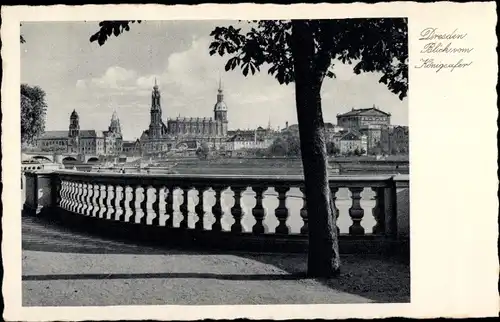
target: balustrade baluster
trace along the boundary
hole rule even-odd
[[[92,216],[93,210],[93,205],[92,201],[94,196],[94,184],[89,182],[88,184],[87,182],[87,190],[88,192],[86,198],[86,209],[85,211],[87,216]]]
[[[65,180],[64,193],[64,205],[66,210],[70,211],[70,182],[66,181]]]
[[[166,193],[165,200],[165,211],[168,216],[168,217],[165,222],[165,226],[168,227],[173,227],[174,221],[174,209],[173,205],[174,201],[174,197],[175,187],[173,186],[167,186],[165,190],[165,195]],[[168,187],[168,192],[167,190]]]
[[[349,214],[353,223],[349,228],[349,235],[364,235],[365,232],[363,227],[361,226],[361,222],[364,215],[364,211],[361,207],[360,202],[361,196],[361,192],[365,189],[361,187],[353,187],[348,189],[351,191],[352,205],[349,210]]]
[[[198,219],[198,220],[195,225],[195,229],[198,230],[203,230],[204,228],[204,219],[205,215],[204,206],[204,195],[205,187],[203,186],[199,186],[195,188],[198,192],[198,202],[196,206],[195,207],[195,211],[197,215]]]
[[[73,181],[72,180],[71,187],[71,211],[74,213],[76,213],[77,209],[77,204],[78,206],[77,199],[77,182]]]
[[[74,182],[70,181],[69,183],[68,181],[68,210],[72,212],[74,212],[74,202],[73,198],[74,192]]]
[[[161,187],[159,186],[155,187],[153,187],[154,189],[155,194],[154,201],[152,205],[152,209],[155,216],[154,217],[151,222],[151,224],[155,226],[159,226],[160,212],[159,206],[160,198],[160,193]]]
[[[66,191],[65,195],[66,199],[66,209],[69,211],[71,211],[71,183],[72,182],[68,181],[66,183]]]
[[[300,186],[300,188],[299,188],[303,196],[302,198],[303,200],[303,205],[300,211],[300,215],[303,221],[303,225],[300,230],[300,234],[305,235],[307,235],[309,230],[308,227],[308,221],[307,202],[305,192],[305,186]]]
[[[137,222],[137,215],[138,213],[136,208],[137,190],[138,190],[140,186],[133,186],[131,187],[132,193],[132,197],[130,201],[129,202],[129,206],[131,210],[131,217],[134,218],[134,222]]]
[[[255,225],[252,228],[252,232],[255,234],[263,234],[268,232],[268,227],[264,222],[265,214],[265,210],[263,206],[263,192],[268,188],[263,186],[255,186],[251,188],[255,193],[256,202],[255,206],[252,210],[252,214],[256,221]]]
[[[84,214],[85,214],[84,210],[86,205],[85,204],[85,197],[87,193],[86,189],[86,183],[83,181],[80,182],[80,187],[79,202],[78,213],[83,215]]]
[[[67,188],[68,190],[67,182],[66,180],[62,180],[61,183],[61,192],[60,190],[61,197],[61,201],[60,205],[63,209],[67,210],[67,201],[68,203],[67,196]],[[37,193],[36,191],[35,193]]]
[[[78,191],[79,183],[80,182],[74,181],[73,184],[73,190],[72,197],[73,203],[72,210],[74,213],[78,213],[78,209],[79,205],[78,199],[79,195],[78,196],[79,189]]]
[[[74,181],[72,183],[72,212],[77,213],[78,205],[78,182]]]
[[[289,214],[288,209],[286,206],[286,193],[290,188],[286,186],[279,186],[274,188],[278,193],[279,204],[275,211],[275,215],[279,222],[279,223],[275,230],[275,234],[288,234],[290,230],[289,226],[287,224],[287,219]]]
[[[243,232],[244,230],[242,225],[241,222],[243,215],[243,210],[241,206],[241,197],[242,191],[243,191],[247,188],[240,186],[232,186],[231,189],[234,193],[234,204],[232,208],[231,209],[231,213],[235,221],[231,227],[231,231],[234,232]]]
[[[340,229],[337,223],[338,223],[340,214],[339,210],[336,205],[337,196],[336,195],[339,189],[338,187],[330,187],[331,195],[333,206],[336,215],[335,218],[336,216],[335,224],[334,222],[337,231],[337,235],[340,235]]]
[[[117,212],[115,216],[115,220],[120,221],[122,221],[122,217],[124,222],[125,221],[126,215],[126,198],[127,194],[126,193],[129,186],[125,184],[124,184],[120,186],[120,192],[119,199],[120,197],[119,204],[119,209],[117,209]]]
[[[107,208],[106,219],[112,219],[112,215],[117,212],[116,211],[116,205],[115,207],[116,200],[116,190],[114,185],[109,185],[108,188],[106,204],[107,204]]]
[[[224,187],[220,186],[214,186],[213,189],[215,192],[215,203],[213,207],[212,208],[212,212],[215,218],[215,222],[213,224],[211,228],[212,231],[222,231],[221,219],[223,214],[223,212],[221,204],[221,193]]]
[[[375,193],[375,205],[372,211],[373,216],[376,222],[377,223],[373,226],[372,233],[375,234],[380,234],[385,232],[385,218],[384,214],[385,202],[384,188],[376,187],[371,188]]]
[[[100,194],[100,196],[98,200],[99,204],[99,218],[104,218],[104,214],[106,213],[107,209],[106,201],[107,195],[107,185],[105,184],[103,184],[99,186]]]
[[[96,184],[95,183],[93,191],[94,189],[93,203],[92,201],[93,206],[92,215],[93,217],[97,217],[100,211],[99,198],[100,200],[100,184]]]
[[[140,203],[140,208],[142,212],[143,215],[142,216],[140,219],[140,223],[143,224],[147,224],[147,213],[148,215],[147,206],[148,195],[147,193],[149,186],[145,185],[141,186],[142,190],[143,199]]]
[[[186,187],[182,189],[183,193],[183,201],[181,205],[180,206],[180,211],[183,217],[179,225],[180,228],[188,228],[188,217],[189,211],[188,207],[189,199],[188,194],[190,190],[190,189]]]

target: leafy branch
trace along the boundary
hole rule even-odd
[[[104,44],[112,34],[117,38],[122,32],[130,30],[130,24],[136,22],[141,24],[141,20],[126,20],[124,21],[101,21],[99,24],[100,29],[94,34],[90,37],[90,42],[97,41],[100,46],[104,45]]]

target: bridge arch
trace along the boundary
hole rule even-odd
[[[50,158],[46,156],[45,156],[38,155],[34,156],[31,158],[32,160],[41,161],[41,160],[48,161],[53,161]]]
[[[100,160],[96,157],[90,157],[87,161],[87,163],[92,163],[97,162]]]
[[[64,163],[71,162],[75,162],[78,160],[74,157],[70,156],[67,156],[63,158],[62,161]]]

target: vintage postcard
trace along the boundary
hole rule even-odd
[[[481,317],[499,314],[497,238],[497,100],[496,13],[495,2],[425,4],[399,2],[374,4],[262,5],[257,4],[180,6],[153,5],[2,7],[2,121],[3,244],[5,319],[28,321],[127,319],[187,320],[227,318],[274,319],[412,317]]]

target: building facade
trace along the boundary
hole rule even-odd
[[[366,149],[369,154],[382,153],[392,154],[399,153],[408,153],[409,149],[408,140],[408,127],[391,125],[391,114],[383,111],[373,106],[372,108],[364,109],[353,109],[346,113],[337,115],[337,121],[339,126],[348,130],[355,130],[366,137],[367,143]]]
[[[348,129],[361,129],[376,126],[388,126],[391,124],[390,120],[391,114],[385,112],[373,106],[372,108],[360,109],[354,109],[354,107],[351,111],[341,114],[337,114],[337,126]]]
[[[219,81],[217,100],[214,106],[213,113],[213,117],[183,117],[169,118],[165,124],[162,117],[161,96],[156,80],[152,93],[152,100],[150,114],[150,123],[149,128],[142,133],[140,140],[143,153],[148,154],[152,154],[159,153],[175,149],[183,142],[192,141],[205,142],[212,148],[218,149],[224,146],[228,135],[228,109],[224,100],[224,96],[221,82]]]
[[[110,124],[107,131],[86,130],[80,130],[79,116],[75,109],[70,116],[69,131],[46,131],[35,140],[37,148],[43,151],[47,151],[85,155],[94,155],[98,156],[105,155],[119,155],[122,151],[122,137],[120,123],[118,118],[116,112],[113,113]]]
[[[349,130],[347,133],[343,134],[339,141],[340,143],[339,149],[341,154],[348,154],[357,151],[361,154],[367,154],[367,137],[363,134],[356,130]]]
[[[271,146],[274,139],[273,133],[270,128],[266,129],[259,126],[256,130],[243,130],[231,131],[231,137],[227,140],[226,145],[226,150],[231,151],[235,151],[245,149],[266,149]]]
[[[391,153],[409,154],[409,128],[406,126],[395,126],[389,135],[389,149]]]
[[[139,156],[142,154],[140,141],[138,139],[135,141],[123,141],[122,151],[122,155],[123,154],[127,156]]]

